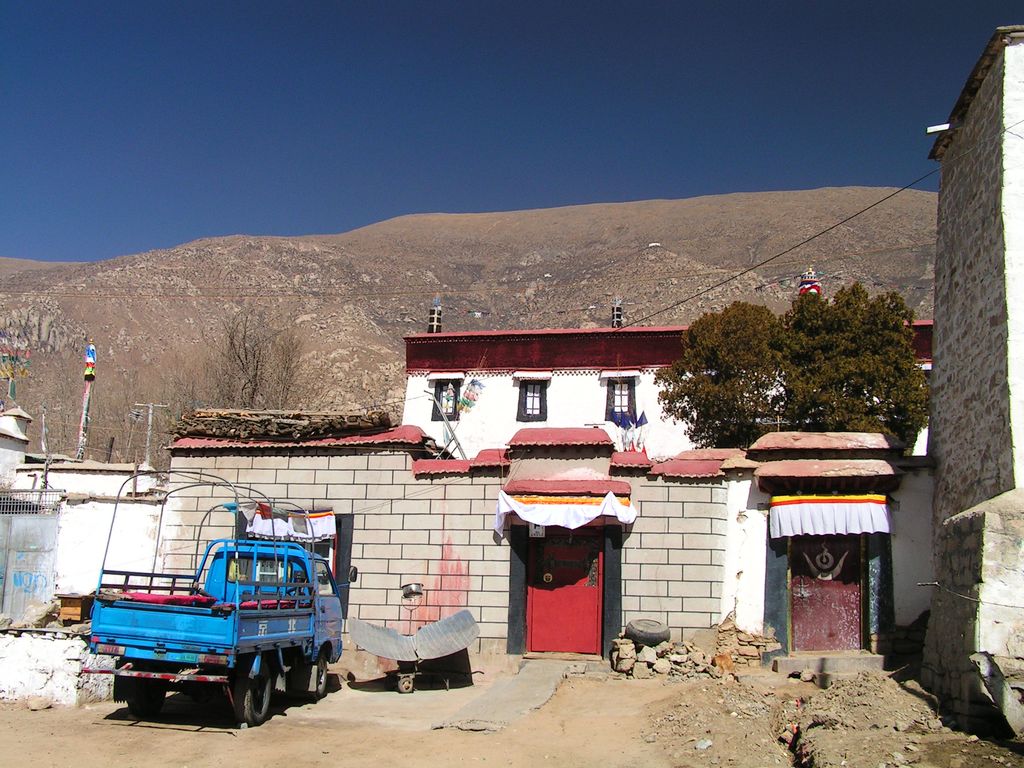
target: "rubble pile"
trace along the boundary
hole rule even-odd
[[[729,615],[718,627],[716,650],[717,655],[728,654],[736,665],[743,666],[760,666],[763,653],[778,650],[781,646],[772,634],[766,636],[750,634],[737,628],[733,616]]]
[[[177,437],[212,437],[246,439],[252,438],[267,439],[310,439],[326,437],[338,437],[374,429],[388,429],[391,425],[390,416],[385,411],[369,411],[365,413],[306,412],[212,409],[199,409],[183,415],[172,430]]]
[[[665,675],[673,678],[686,679],[701,677],[721,678],[728,670],[728,664],[721,658],[708,656],[692,642],[687,641],[674,643],[666,641],[654,646],[637,646],[632,639],[624,638],[616,638],[613,642],[611,658],[613,670],[635,679],[646,679],[658,675]]]

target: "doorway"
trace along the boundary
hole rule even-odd
[[[862,544],[860,535],[806,535],[792,537],[790,541],[791,619],[793,651],[812,651],[854,650],[864,648],[862,632],[863,572]]]
[[[596,528],[570,530],[558,527],[548,527],[543,538],[530,539],[527,585],[527,650],[535,652],[567,652],[601,654],[604,535],[602,529]]]

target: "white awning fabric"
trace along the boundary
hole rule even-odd
[[[770,503],[769,532],[771,539],[799,535],[853,534],[884,532],[890,532],[890,523],[885,494],[847,494],[834,495],[773,496]]]
[[[536,525],[557,526],[573,529],[581,527],[602,515],[614,516],[620,523],[629,524],[634,522],[637,516],[634,508],[628,504],[622,504],[611,491],[603,498],[580,499],[562,503],[555,497],[549,497],[540,503],[524,503],[511,497],[503,491],[499,491],[493,529],[499,534],[503,533],[506,516],[510,513],[515,513],[520,519]]]

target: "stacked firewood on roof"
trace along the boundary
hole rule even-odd
[[[345,436],[370,431],[387,430],[391,425],[390,418],[385,411],[369,411],[362,413],[310,412],[227,409],[199,409],[183,415],[174,428],[174,434],[178,437],[213,437],[243,439],[288,440]]]

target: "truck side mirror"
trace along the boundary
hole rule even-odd
[[[348,570],[348,579],[349,583],[354,583],[358,581],[359,572],[357,566],[350,566]]]

